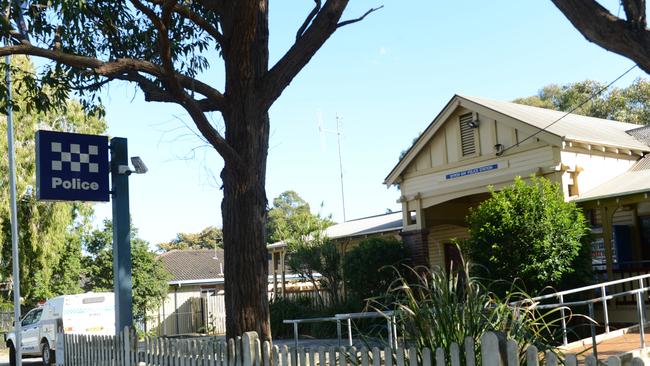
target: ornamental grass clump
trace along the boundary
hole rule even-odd
[[[439,347],[448,352],[452,343],[457,343],[463,353],[465,337],[470,337],[474,340],[476,357],[480,357],[480,336],[489,331],[496,332],[502,336],[515,340],[519,346],[521,356],[529,345],[535,345],[541,351],[551,350],[556,352],[553,345],[560,335],[561,329],[558,325],[561,321],[560,309],[540,310],[527,294],[519,291],[511,291],[504,297],[498,297],[476,278],[470,275],[470,264],[463,264],[457,269],[452,269],[450,275],[443,268],[407,267],[401,271],[394,267],[396,278],[384,296],[372,299],[372,306],[378,311],[394,310],[399,334],[408,346],[415,346],[420,350],[425,347],[435,350]],[[571,314],[568,309],[564,308],[566,314]]]

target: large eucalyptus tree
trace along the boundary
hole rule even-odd
[[[10,45],[0,48],[0,55],[21,54],[41,57],[53,61],[41,76],[39,86],[53,86],[63,91],[78,90],[90,106],[95,100],[95,92],[114,79],[135,82],[147,101],[176,103],[186,111],[204,138],[225,159],[221,175],[224,197],[222,203],[226,288],[227,335],[231,337],[255,329],[265,338],[270,338],[267,292],[267,256],[265,236],[266,209],[265,178],[269,136],[269,108],[329,37],[340,27],[360,20],[376,9],[371,9],[360,17],[345,21],[340,20],[349,0],[314,0],[316,4],[297,31],[294,45],[273,65],[269,66],[268,0],[31,0],[19,6],[14,3],[11,14],[2,16],[2,35],[11,39]],[[221,91],[209,80],[198,78],[220,56],[224,60],[225,86]],[[206,114],[221,111],[225,127],[223,135],[211,124]],[[29,30],[30,39],[23,36],[17,24],[21,24],[21,14]],[[16,1],[2,0],[0,4],[6,9]]]

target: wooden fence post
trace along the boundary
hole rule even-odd
[[[243,363],[243,366],[254,366],[256,362],[255,347],[255,341],[258,340],[258,336],[256,332],[245,332],[242,338],[242,349],[243,355],[242,359]]]
[[[499,340],[496,334],[492,332],[487,332],[481,336],[481,350],[482,366],[503,366],[499,346]]]
[[[644,366],[644,362],[641,358],[637,357],[634,357],[631,363],[632,366]]]
[[[476,360],[474,339],[473,338],[468,336],[464,340],[465,358],[466,366],[475,366]]]
[[[607,360],[607,366],[621,366],[621,361],[619,357],[615,356],[610,356]]]

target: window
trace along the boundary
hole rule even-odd
[[[472,155],[476,154],[476,149],[475,138],[476,140],[475,129],[476,128],[473,124],[474,118],[473,113],[468,113],[460,116],[459,119],[460,124],[461,144],[461,151],[463,157]]]
[[[407,216],[407,225],[415,225],[417,222],[417,215],[415,210],[411,211],[408,211]]]
[[[42,309],[37,309],[28,313],[23,319],[21,323],[22,326],[28,326],[38,322],[40,319],[42,313]]]

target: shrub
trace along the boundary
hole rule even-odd
[[[424,267],[409,268],[403,275],[394,269],[397,279],[383,296],[373,300],[372,306],[378,311],[394,310],[399,334],[407,344],[415,346],[419,351],[425,346],[433,350],[439,347],[448,352],[453,342],[461,345],[460,350],[464,353],[463,343],[466,337],[471,337],[475,342],[475,356],[480,357],[479,343],[481,335],[488,331],[498,332],[516,341],[520,348],[520,355],[530,345],[536,345],[541,352],[554,349],[553,343],[560,336],[561,328],[556,326],[561,321],[559,308],[542,312],[535,309],[535,305],[525,293],[511,290],[506,297],[501,298],[489,291],[487,287],[470,274],[470,266],[463,263],[460,271],[453,271],[450,275],[443,268],[437,267],[431,269]],[[517,305],[508,305],[517,302]]]
[[[481,274],[490,279],[499,279],[511,282],[516,279],[520,279],[530,293],[537,293],[547,286],[558,287],[564,277],[575,272],[577,267],[583,267],[590,264],[584,261],[579,261],[579,255],[584,249],[581,241],[588,231],[588,226],[579,208],[573,202],[565,202],[560,187],[546,179],[531,177],[530,185],[517,176],[513,185],[498,192],[492,190],[491,197],[469,212],[468,221],[470,238],[464,243],[464,248],[473,262],[482,266],[486,271]],[[577,274],[584,276],[586,272],[580,269]]]
[[[290,249],[288,264],[293,272],[310,281],[315,288],[322,289],[328,292],[331,301],[338,304],[343,300],[339,290],[342,282],[341,257],[339,250],[329,238],[317,238],[299,245],[292,245]],[[319,291],[318,295],[321,306],[324,305],[325,301]],[[316,274],[320,275],[318,278]]]
[[[383,294],[394,279],[394,273],[390,266],[394,266],[405,260],[405,251],[402,242],[392,238],[380,237],[371,237],[360,242],[360,244],[346,253],[343,259],[343,269],[346,286],[349,295],[357,299],[365,299]]]

